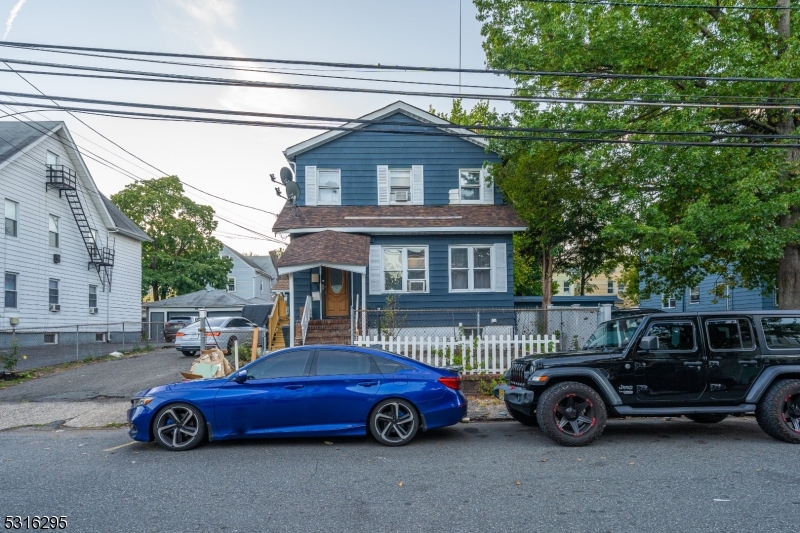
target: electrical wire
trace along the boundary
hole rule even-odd
[[[335,68],[432,72],[443,72],[503,75],[512,76],[557,77],[571,77],[605,79],[638,79],[684,81],[711,81],[786,83],[800,83],[799,78],[777,78],[726,76],[633,74],[600,72],[582,72],[544,71],[513,69],[478,69],[401,65],[368,64],[268,58],[262,58],[173,53],[91,47],[85,47],[4,41],[0,41],[0,46],[22,49],[45,49],[90,52],[158,57],[171,57],[217,61],[225,61],[322,66]]]

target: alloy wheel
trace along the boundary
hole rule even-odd
[[[575,394],[568,394],[560,401],[554,407],[553,413],[557,427],[563,432],[571,436],[580,437],[595,425],[596,421],[594,406],[590,399],[581,397]]]
[[[163,411],[159,417],[156,427],[156,431],[160,441],[166,446],[173,449],[182,449],[195,443],[200,431],[200,422],[194,411],[188,407],[174,406]]]
[[[796,433],[800,433],[800,394],[794,394],[786,397],[783,404],[782,413],[783,420],[790,430],[794,431]]]
[[[416,423],[416,418],[412,409],[410,409],[405,405],[398,402],[393,402],[383,405],[375,415],[375,425],[380,438],[389,443],[396,444],[401,443],[413,436]]]

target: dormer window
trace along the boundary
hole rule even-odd
[[[390,203],[399,203],[397,204],[411,203],[412,199],[411,184],[411,168],[401,169],[390,169],[389,170],[390,198]]]
[[[480,169],[462,169],[459,173],[459,197],[462,202],[481,202],[481,173]]]

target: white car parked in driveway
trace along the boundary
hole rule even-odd
[[[222,349],[227,349],[230,353],[233,349],[234,341],[238,340],[240,344],[252,342],[253,330],[258,326],[247,319],[240,317],[214,317],[206,319],[205,344],[207,348],[218,347]],[[195,356],[200,349],[200,336],[199,331],[200,321],[197,321],[176,332],[175,348],[187,356]]]

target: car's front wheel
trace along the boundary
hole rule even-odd
[[[171,451],[182,451],[191,449],[199,445],[205,438],[206,433],[205,420],[201,412],[194,406],[183,403],[179,403],[166,406],[159,411],[155,417],[154,428],[155,440],[163,447]]]
[[[181,352],[184,356],[191,357],[195,356],[197,352],[193,350],[182,350],[182,352]]]
[[[373,410],[369,419],[370,432],[377,441],[388,446],[401,446],[406,444],[414,438],[419,428],[419,418],[416,410],[410,402],[400,399],[390,399],[380,402]]]
[[[565,382],[550,387],[542,394],[537,407],[537,417],[539,426],[545,434],[557,443],[566,446],[582,446],[590,444],[599,438],[604,430],[607,418],[607,411],[602,397],[592,388],[584,384],[576,382]]]
[[[526,426],[537,426],[538,424],[537,419],[535,415],[529,415],[515,409],[506,401],[505,404],[506,408],[506,412],[515,420]]]
[[[800,442],[800,380],[794,379],[780,380],[772,386],[764,395],[756,407],[756,420],[763,431],[775,439],[796,444]]]

